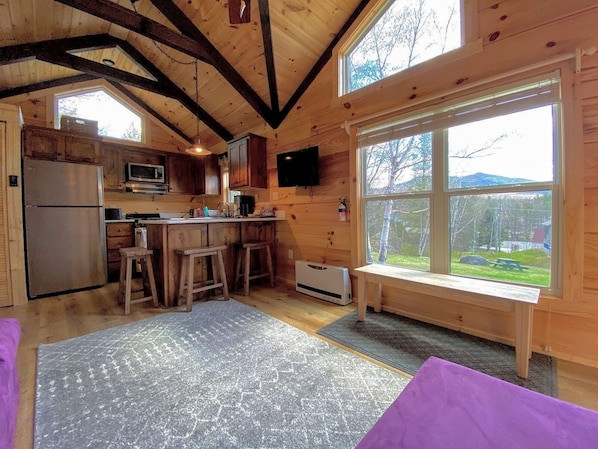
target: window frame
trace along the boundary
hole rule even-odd
[[[146,122],[146,113],[133,105],[117,92],[114,91],[107,86],[97,84],[83,87],[76,89],[55,93],[53,96],[53,111],[54,125],[55,129],[60,129],[60,117],[58,107],[58,102],[60,98],[86,94],[87,93],[102,91],[121,104],[125,108],[130,110],[140,118],[140,125],[141,139],[138,141],[123,139],[111,136],[101,136],[103,139],[135,145],[138,145],[147,143],[148,136]]]
[[[451,60],[481,51],[482,41],[478,35],[478,24],[477,3],[467,0],[460,0],[461,46],[391,75],[354,91],[348,91],[347,68],[346,56],[360,43],[363,38],[376,24],[379,19],[391,6],[395,0],[379,0],[369,4],[360,15],[364,18],[352,25],[333,51],[334,68],[333,79],[333,91],[335,95],[333,104],[346,100],[354,96],[368,95],[371,90],[378,88],[381,84],[394,83],[407,71],[415,69],[432,61],[436,63],[443,60]]]
[[[359,265],[366,264],[367,219],[366,210],[368,202],[389,199],[428,198],[430,205],[430,235],[435,235],[430,241],[430,272],[450,274],[450,202],[452,197],[457,196],[544,190],[552,190],[552,244],[555,249],[551,262],[551,285],[547,287],[539,286],[543,294],[558,297],[562,296],[565,282],[564,261],[568,250],[563,239],[565,222],[564,217],[567,212],[564,204],[565,192],[564,178],[566,164],[564,130],[566,126],[565,110],[569,108],[561,91],[565,80],[563,74],[553,71],[521,79],[517,81],[489,89],[478,90],[475,94],[464,95],[442,104],[402,114],[397,113],[360,124],[356,124],[351,135],[351,143],[356,150],[355,170],[357,181],[355,193],[359,211],[357,230],[359,235],[357,252]],[[508,186],[495,186],[480,188],[460,189],[448,188],[448,130],[451,126],[443,126],[432,131],[432,190],[428,192],[406,193],[379,195],[367,195],[365,191],[365,151],[359,141],[360,129],[382,127],[384,123],[408,121],[412,117],[426,117],[430,111],[438,111],[446,104],[459,104],[489,95],[493,92],[503,92],[517,86],[525,86],[539,79],[553,78],[558,74],[559,103],[553,106],[553,157],[553,180],[549,182],[541,182]],[[506,114],[502,111],[491,116],[497,117]],[[510,112],[522,111],[527,108],[519,108]],[[470,122],[474,122],[478,119],[474,117]]]

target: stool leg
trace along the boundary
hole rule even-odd
[[[186,311],[189,312],[192,310],[193,294],[193,290],[194,278],[193,280],[194,266],[195,258],[190,256],[189,257],[187,265],[188,270],[187,277],[187,292]]]
[[[251,265],[250,263],[251,251],[249,247],[246,250],[245,256],[245,260],[244,281],[244,294],[245,296],[249,296],[249,285],[250,271]]]
[[[179,306],[182,304],[183,294],[185,286],[186,266],[188,262],[188,256],[182,255],[181,256],[181,261],[180,276],[178,292],[177,301],[177,305]]]
[[[233,284],[233,289],[237,290],[236,289],[240,288],[239,281],[239,280],[241,276],[241,268],[243,261],[244,254],[243,251],[245,251],[241,248],[237,250],[237,264],[235,272],[235,278]]]
[[[223,260],[223,256],[221,251],[217,251],[218,263],[218,269],[220,274],[220,278],[223,285],[223,295],[225,300],[228,300],[230,298],[228,288],[226,274]]]
[[[217,261],[215,257],[215,255],[209,255],[210,259],[212,272],[213,285],[214,285],[218,283],[218,270]]]
[[[125,295],[125,315],[129,315],[131,312],[131,293],[132,273],[132,269],[133,259],[127,258],[126,264]]]
[[[266,245],[267,257],[267,264],[269,273],[270,281],[270,286],[274,288],[274,279],[273,266],[271,252],[270,245]]]
[[[125,289],[126,271],[127,259],[125,258],[121,258],[120,272],[119,279],[119,286],[118,303],[119,305],[123,303],[124,301],[125,293]]]
[[[159,307],[157,291],[153,269],[153,263],[152,265],[151,254],[146,257],[147,272],[149,279],[150,288],[154,307]]]

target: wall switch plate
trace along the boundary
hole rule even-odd
[[[293,251],[294,250],[290,249],[288,251],[288,259],[293,259],[294,255]]]

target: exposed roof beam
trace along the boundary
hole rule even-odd
[[[271,100],[271,108],[278,120],[280,109],[276,76],[272,38],[269,9],[269,4],[268,0],[259,0],[258,5],[260,13],[260,19],[262,30],[262,34],[268,82]]]
[[[158,120],[178,135],[191,143],[192,137],[187,135],[181,130],[167,120],[155,110],[148,105],[127,89],[119,83],[111,81],[110,82],[111,85],[130,100],[136,104]]]
[[[278,117],[278,122],[274,128],[278,127],[290,112],[300,98],[315,79],[319,73],[332,56],[332,52],[334,48],[371,0],[362,0],[360,3],[339,31],[323,53],[294,93],[290,98],[282,110]]]
[[[272,111],[255,91],[214,46],[201,32],[195,25],[180,9],[172,0],[150,0],[154,5],[181,33],[194,41],[196,41],[204,48],[213,60],[212,64],[229,83],[234,88],[239,92],[242,96],[267,123],[271,125],[276,122],[276,118]]]
[[[24,86],[8,89],[0,90],[0,99],[7,98],[28,93],[51,88],[98,79],[97,77],[92,75],[83,74],[81,75],[77,75],[31,84]]]
[[[0,47],[0,65],[10,64],[33,59],[48,50],[48,42],[51,42],[51,48],[56,51],[68,52],[77,50],[83,51],[116,47],[117,43],[113,37],[106,34],[93,35],[84,36],[47,41],[10,46]]]
[[[182,35],[161,24],[143,16],[110,0],[54,0],[56,1],[121,26],[156,41],[208,63],[213,64],[212,58],[199,42]]]

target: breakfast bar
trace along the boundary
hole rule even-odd
[[[140,221],[147,229],[147,242],[148,248],[154,251],[153,262],[158,295],[163,306],[172,307],[177,305],[177,291],[179,283],[180,261],[175,251],[190,248],[203,247],[209,245],[226,246],[223,255],[226,275],[231,291],[233,286],[235,261],[234,244],[257,240],[276,242],[276,222],[284,218],[268,217],[229,218],[211,217],[208,218],[176,218]],[[208,268],[207,263],[199,262],[203,266],[196,272],[205,279]]]

